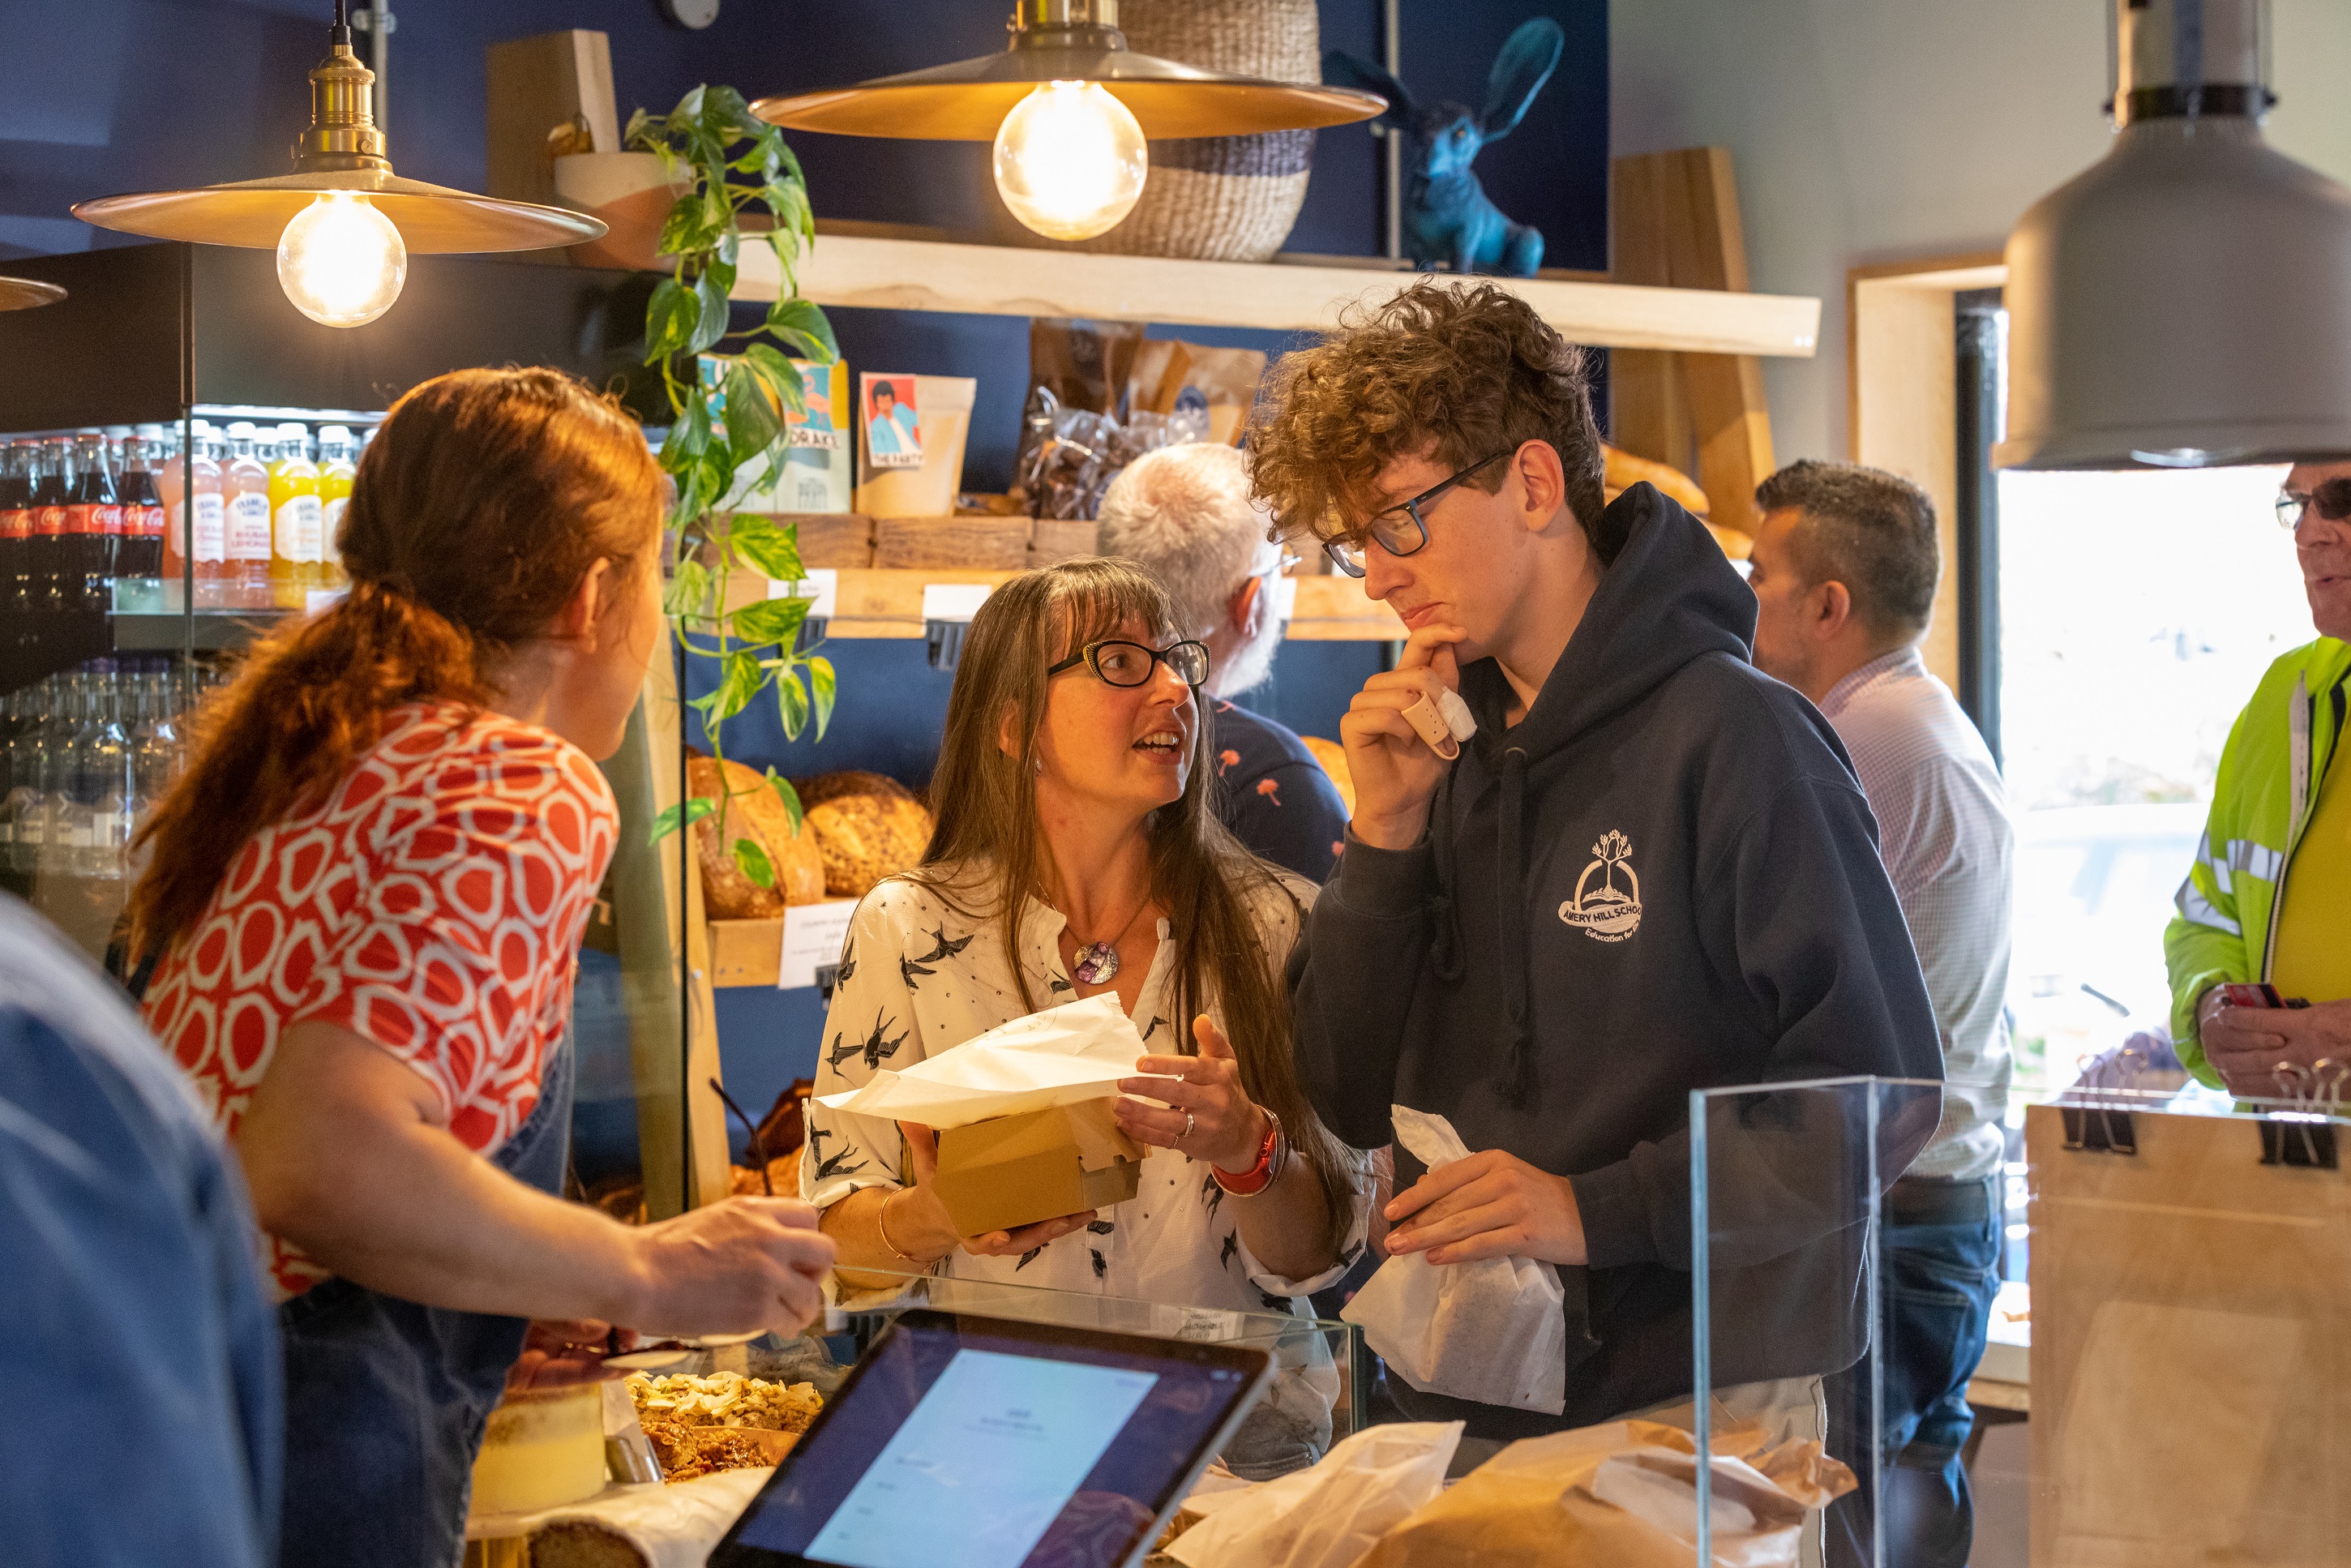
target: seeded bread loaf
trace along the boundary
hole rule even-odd
[[[737,762],[726,762],[723,785],[717,760],[695,756],[688,760],[687,785],[692,797],[720,801],[722,807],[696,823],[695,830],[706,914],[717,919],[761,919],[779,917],[787,905],[814,903],[825,896],[825,871],[815,837],[805,826],[795,835],[785,805],[761,774]],[[732,851],[737,839],[749,839],[766,852],[776,873],[773,886],[762,888],[744,873]]]
[[[796,782],[822,860],[826,892],[835,897],[860,897],[884,877],[914,868],[925,852],[933,827],[932,817],[914,793],[894,779],[871,772],[843,771]]]

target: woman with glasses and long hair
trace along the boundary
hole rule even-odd
[[[931,795],[937,825],[922,867],[876,886],[855,915],[825,1030],[817,1093],[853,1090],[882,1067],[901,1071],[1038,1009],[1114,991],[1150,1051],[1123,1088],[1167,1108],[1123,1098],[1115,1111],[1123,1131],[1149,1147],[1138,1198],[1113,1208],[974,1237],[958,1234],[932,1186],[935,1139],[930,1130],[811,1106],[802,1185],[849,1270],[918,1270],[1219,1308],[1277,1310],[1336,1281],[1362,1249],[1369,1186],[1364,1158],[1333,1140],[1305,1103],[1291,1066],[1282,971],[1313,887],[1248,853],[1217,821],[1210,803],[1212,747],[1198,689],[1208,676],[1206,649],[1174,638],[1172,605],[1156,580],[1129,561],[1088,559],[1023,574],[993,591],[972,622],[958,667]]]
[[[550,370],[460,371],[423,383],[396,402],[360,462],[340,538],[350,596],[260,644],[201,716],[189,764],[140,837],[152,857],[130,900],[133,951],[152,956],[144,1015],[240,1156],[278,1302],[285,1375],[284,1562],[413,1568],[459,1559],[474,1453],[533,1319],[568,1320],[580,1341],[602,1340],[608,1322],[674,1333],[799,1329],[816,1311],[831,1250],[799,1202],[738,1197],[642,1228],[561,1200],[571,1110],[570,998],[578,946],[621,824],[597,761],[616,751],[663,629],[660,603],[661,476],[634,422],[581,384]]]

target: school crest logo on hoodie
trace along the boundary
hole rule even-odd
[[[1595,859],[1586,867],[1578,881],[1573,897],[1559,907],[1559,918],[1599,941],[1612,943],[1626,940],[1637,931],[1642,915],[1638,879],[1630,863],[1631,841],[1620,831],[1611,830],[1592,846]],[[1626,884],[1620,888],[1614,880],[1621,871]]]

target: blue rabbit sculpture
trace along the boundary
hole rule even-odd
[[[1491,70],[1482,112],[1447,100],[1418,108],[1402,83],[1384,69],[1340,50],[1326,53],[1323,64],[1325,81],[1381,94],[1391,106],[1374,123],[1411,136],[1412,152],[1401,227],[1407,255],[1423,268],[1448,266],[1455,271],[1531,277],[1541,265],[1545,242],[1539,229],[1511,220],[1493,204],[1470,168],[1482,148],[1515,129],[1562,57],[1565,35],[1555,20],[1538,17],[1523,23],[1509,37]]]

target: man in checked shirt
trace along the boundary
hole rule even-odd
[[[1938,1134],[1884,1198],[1886,1349],[1882,1437],[1891,1470],[1885,1501],[1889,1559],[1916,1568],[1968,1562],[1972,1504],[1959,1455],[1972,1423],[1964,1393],[1984,1347],[1990,1310],[1999,1286],[2004,1114],[2012,1059],[2004,999],[2010,958],[2012,834],[2001,777],[1985,743],[1945,685],[1926,670],[1917,647],[1929,622],[1939,570],[1934,506],[1922,490],[1896,476],[1857,465],[1802,460],[1770,477],[1756,491],[1762,516],[1750,566],[1760,611],[1753,655],[1758,667],[1802,692],[1839,732],[1878,825],[1881,854],[1910,930],[1938,1021],[1948,1078]]]

